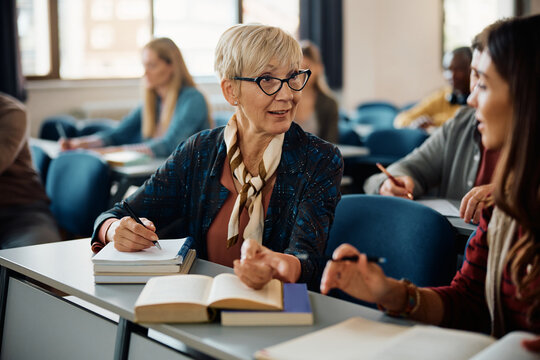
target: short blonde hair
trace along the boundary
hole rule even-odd
[[[216,47],[214,68],[221,80],[226,79],[231,79],[237,76],[255,76],[263,70],[273,58],[281,64],[285,64],[291,67],[299,67],[302,59],[302,53],[301,48],[297,40],[292,36],[281,28],[259,24],[239,24],[230,28],[223,33]]]

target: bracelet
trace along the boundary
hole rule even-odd
[[[389,310],[379,304],[377,304],[378,309],[384,311],[387,315],[391,316],[396,317],[406,318],[415,313],[418,309],[420,305],[421,299],[420,292],[417,286],[416,287],[413,283],[406,279],[402,279],[401,282],[403,282],[406,287],[406,304],[404,309],[400,311],[395,311]]]

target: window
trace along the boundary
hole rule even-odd
[[[299,0],[87,0],[17,0],[19,33],[24,75],[67,79],[134,78],[142,75],[140,53],[143,46],[153,37],[169,37],[174,40],[181,50],[190,72],[196,76],[213,76],[214,49],[221,34],[229,27],[240,21],[265,23],[282,27],[294,35],[298,35],[299,19]],[[53,17],[49,18],[49,8],[58,10]],[[49,31],[57,26],[58,33]],[[239,15],[239,4],[243,9]],[[52,70],[56,66],[57,76]]]
[[[19,42],[22,61],[22,67],[24,75],[33,76],[45,76],[51,73],[51,49],[49,19],[49,5],[48,0],[21,0],[17,1],[18,11],[17,23],[20,41]]]
[[[461,46],[469,46],[473,38],[488,25],[501,18],[513,16],[514,10],[514,1],[506,0],[477,0],[473,1],[467,0],[443,0],[444,4],[443,46],[444,52],[450,51]]]

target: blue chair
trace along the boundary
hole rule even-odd
[[[338,122],[338,131],[339,137],[338,142],[339,144],[359,146],[363,145],[362,141],[360,137],[353,128],[354,125],[349,122],[340,119]]]
[[[386,275],[397,279],[406,278],[419,286],[433,286],[448,285],[456,272],[456,234],[454,229],[445,217],[428,207],[410,200],[386,196],[353,194],[343,196],[336,209],[334,222],[331,229],[325,253],[329,257],[340,244],[347,243],[353,245],[360,251],[372,256],[385,257],[388,261],[381,265]],[[359,303],[363,303],[339,290],[333,290],[331,295]]]
[[[32,160],[34,167],[37,171],[40,177],[42,184],[45,184],[48,170],[51,160],[48,154],[40,147],[36,145],[30,145],[30,149],[32,157]]]
[[[81,150],[62,153],[51,161],[47,177],[46,188],[47,194],[51,200],[51,210],[61,228],[67,231],[71,237],[86,237],[91,235],[94,221],[98,215],[109,207],[111,177],[109,165],[95,153]]]
[[[404,129],[391,129],[377,130],[368,135],[365,142],[365,146],[369,148],[370,152],[369,156],[362,158],[362,163],[373,163],[380,162],[386,166],[402,158],[411,152],[417,147],[421,145],[429,136],[424,130],[418,129],[402,128]]]
[[[78,130],[77,136],[84,136],[91,135],[103,131],[113,129],[118,125],[118,122],[110,119],[89,119],[82,121],[82,125],[81,125]]]
[[[72,116],[66,115],[60,115],[46,118],[43,122],[40,128],[38,136],[39,138],[44,139],[56,141],[60,138],[57,128],[57,122],[63,128],[65,133],[67,137],[74,137],[78,136],[78,131],[75,120]]]
[[[351,120],[360,124],[368,124],[373,126],[374,128],[379,129],[393,128],[393,121],[399,110],[396,106],[391,103],[384,101],[374,101],[372,102],[365,102],[359,105],[357,108],[356,116]]]

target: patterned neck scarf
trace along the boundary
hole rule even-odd
[[[262,200],[262,190],[267,182],[272,176],[280,163],[284,134],[277,135],[271,141],[265,150],[261,161],[258,166],[259,170],[259,175],[254,177],[249,173],[244,164],[242,155],[239,147],[237,134],[238,130],[236,115],[233,115],[225,128],[224,135],[230,167],[234,177],[241,184],[241,189],[236,199],[231,215],[228,226],[227,248],[232,246],[238,241],[239,231],[239,223],[240,215],[249,200],[248,212],[249,220],[243,235],[244,239],[250,238],[256,240],[261,245],[264,225],[264,210]]]

